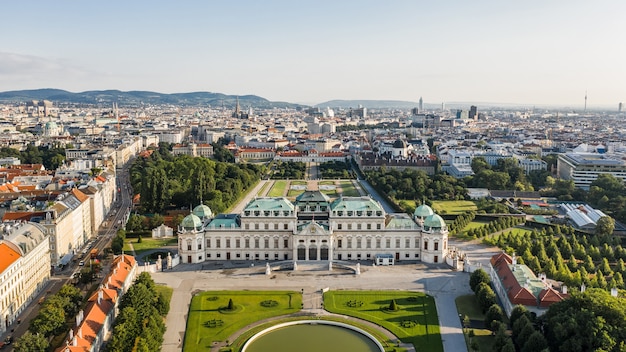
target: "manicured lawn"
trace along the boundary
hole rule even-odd
[[[463,231],[467,231],[475,228],[479,228],[489,223],[487,222],[475,221],[471,221],[464,229],[463,227]]]
[[[294,190],[290,189],[288,192],[287,196],[290,197],[294,197],[294,198],[303,193],[304,193],[304,190]]]
[[[183,351],[210,351],[214,341],[224,341],[235,332],[249,324],[267,318],[294,313],[300,310],[302,302],[301,293],[293,291],[205,291],[194,296],[191,301],[187,323]],[[235,309],[231,312],[225,309],[232,298]]]
[[[178,242],[177,237],[173,237],[171,238],[158,239],[148,238],[142,238],[142,242],[138,244],[138,238],[130,238],[126,239],[124,246],[124,252],[130,252],[131,250],[129,244],[131,242],[135,251],[136,255],[140,255],[145,251],[155,249],[159,249],[164,246],[175,246]]]
[[[481,310],[474,294],[460,296],[455,299],[458,313],[463,316],[467,315],[472,320],[484,321],[485,317]],[[494,337],[489,329],[471,328],[468,329],[464,329],[467,344],[469,349],[469,339],[468,335],[469,330],[473,330],[475,335],[473,339],[477,340],[480,347],[479,352],[491,352],[494,342]]]
[[[283,180],[278,180],[274,182],[274,183],[268,194],[269,197],[282,197],[284,194],[285,190],[287,186],[287,181]]]
[[[392,332],[404,342],[413,344],[417,350],[433,352],[444,351],[441,339],[437,314],[434,299],[430,296],[418,292],[398,291],[329,291],[323,294],[325,307],[330,312],[352,316],[373,322],[384,327]],[[394,311],[386,310],[394,298],[400,310]]]
[[[462,214],[471,211],[476,211],[477,209],[476,205],[472,201],[459,200],[457,201],[433,201],[432,207],[435,212],[439,214]]]
[[[307,181],[301,180],[293,180],[292,182],[291,180],[291,185],[306,185],[308,184]]]
[[[359,193],[351,181],[341,181],[339,186],[342,190],[342,195],[348,197],[355,197],[360,195]]]
[[[479,348],[478,352],[493,352],[493,346],[495,342],[495,338],[490,330],[486,329],[473,329],[475,336],[473,337],[478,343]],[[466,339],[469,351],[469,338],[466,332]]]
[[[474,294],[468,294],[470,295],[465,295],[457,297],[455,301],[456,302],[457,310],[459,314],[466,315],[473,320],[484,320],[484,316],[476,299]]]
[[[158,284],[155,287],[157,293],[160,294],[161,294],[162,291],[163,293],[168,300],[168,301],[172,299],[171,298],[173,294],[173,288],[164,285]]]
[[[327,180],[321,180],[323,181],[319,181],[319,185],[335,185],[335,181]]]
[[[261,189],[257,194],[257,196],[262,196],[264,195],[269,184],[269,183],[266,182]]]

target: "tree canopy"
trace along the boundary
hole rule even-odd
[[[624,327],[626,320],[626,305],[623,298],[614,297],[604,290],[598,289],[588,289],[583,293],[573,292],[570,298],[562,301],[551,306],[541,320],[549,346],[552,351],[574,352],[591,351],[607,351],[612,352],[625,351],[626,331]]]
[[[215,212],[223,211],[239,198],[242,193],[259,180],[263,167],[251,164],[234,164],[214,161],[203,157],[178,156],[167,159],[162,157],[159,150],[154,150],[150,158],[138,158],[133,164],[130,170],[130,177],[133,188],[141,193],[141,205],[147,213],[159,213],[169,207],[180,208],[203,203],[207,205]]]

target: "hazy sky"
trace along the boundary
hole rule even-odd
[[[602,105],[615,106],[626,98],[626,1],[555,0],[493,1],[470,0],[448,1],[291,0],[119,1],[90,1],[43,0],[39,1],[3,1],[0,7],[0,91],[41,88],[57,88],[75,91],[110,89],[173,92],[207,91],[241,95],[254,94],[273,100],[316,104],[331,99],[388,99],[417,101],[422,95],[425,102],[438,104],[445,101],[519,103],[582,106],[586,89],[589,107]]]

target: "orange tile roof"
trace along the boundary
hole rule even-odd
[[[75,188],[74,187],[71,191],[72,194],[82,203],[83,203],[89,199],[89,197],[79,190]]]
[[[0,243],[0,273],[2,273],[16,261],[20,258],[20,254],[12,248],[8,246],[8,245],[4,243]]]
[[[121,289],[131,271],[136,264],[136,260],[131,255],[121,255],[114,258],[112,265],[112,269],[108,276],[104,286],[102,286],[93,294],[89,297],[87,305],[84,310],[84,317],[80,324],[72,329],[73,339],[66,340],[66,345],[56,350],[58,352],[83,352],[90,351],[96,338],[103,327],[107,317],[115,307],[118,298],[118,289]]]

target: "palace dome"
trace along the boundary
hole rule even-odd
[[[428,216],[424,221],[424,228],[428,230],[435,230],[439,229],[440,230],[447,229],[447,225],[442,217],[436,214],[435,214]]]
[[[193,209],[192,213],[201,219],[203,219],[210,218],[213,214],[210,208],[204,204],[200,204]]]
[[[193,214],[189,214],[183,219],[181,223],[181,227],[185,230],[193,230],[198,231],[202,229],[202,220],[197,216]]]
[[[414,217],[425,218],[434,214],[434,212],[431,207],[427,206],[429,205],[422,204],[415,209],[414,213]]]

